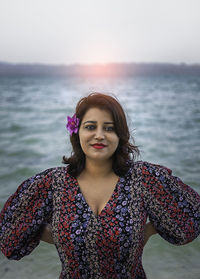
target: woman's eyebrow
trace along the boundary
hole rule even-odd
[[[97,123],[97,121],[87,121],[82,124],[91,123]]]
[[[91,123],[97,124],[96,123],[98,122],[96,121],[87,121],[82,124]],[[104,122],[104,124],[114,124],[114,122]]]

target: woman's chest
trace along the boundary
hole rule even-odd
[[[81,180],[78,181],[78,183],[77,187],[79,188],[78,191],[82,196],[83,198],[83,202],[85,202],[87,206],[91,209],[95,216],[99,216],[108,203],[112,200],[117,190],[116,188],[118,187],[119,177],[116,176],[109,180],[94,181],[90,182],[86,180],[85,181]]]
[[[111,196],[97,216],[95,216],[93,208],[89,205],[79,187],[75,184],[67,185],[67,187],[60,192],[55,193],[54,200],[53,223],[54,236],[57,238],[59,243],[66,245],[67,242],[73,245],[82,242],[88,241],[90,235],[92,237],[100,240],[105,239],[107,244],[112,246],[116,243],[125,241],[129,246],[134,239],[135,242],[140,241],[143,236],[145,223],[146,223],[146,213],[143,205],[141,191],[133,189],[131,183],[120,180],[117,184]],[[96,201],[101,201],[96,197],[92,197]]]

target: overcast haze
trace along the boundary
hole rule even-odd
[[[126,62],[145,62],[200,63],[200,0],[194,0],[100,0],[102,1],[91,0],[0,0],[0,61],[17,62],[35,62],[57,64]]]

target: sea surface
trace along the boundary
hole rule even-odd
[[[138,160],[144,160],[164,165],[172,169],[173,173],[200,193],[200,77],[196,76],[151,76],[147,77],[107,78],[30,77],[0,77],[0,204],[0,209],[10,195],[15,192],[18,185],[27,178],[40,171],[52,167],[62,165],[62,155],[70,155],[71,150],[68,133],[65,128],[67,115],[73,116],[76,103],[80,98],[92,92],[101,92],[115,95],[124,107],[127,117],[131,133],[140,149],[141,154]],[[143,263],[148,279],[200,279],[200,237],[191,243],[180,247],[174,246],[163,240],[159,235],[154,235],[144,248]],[[0,279],[7,279],[54,279],[59,277],[61,266],[57,252],[54,246],[43,242],[28,256],[19,261],[9,261],[0,253]]]

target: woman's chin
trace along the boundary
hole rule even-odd
[[[94,161],[94,163],[97,162],[105,162],[105,163],[110,161],[111,160],[112,160],[110,156],[106,156],[105,154],[95,154],[91,156],[87,156],[89,157],[86,156],[86,159],[88,158],[90,160]]]

